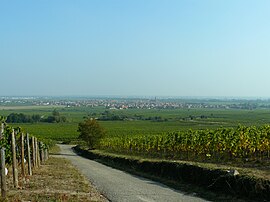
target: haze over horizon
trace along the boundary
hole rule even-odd
[[[50,1],[16,0],[14,1],[0,1],[0,78],[1,82],[0,96],[143,96],[232,97],[270,97],[267,89],[270,85],[270,21],[270,1],[262,0],[255,1],[249,0],[222,0],[218,1],[208,0],[203,1],[195,0],[172,0],[168,1],[158,0],[142,0],[130,1],[118,0],[90,1],[82,0],[76,1],[64,0]]]

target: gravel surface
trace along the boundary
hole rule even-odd
[[[112,168],[91,160],[81,157],[74,153],[71,145],[58,145],[61,149],[60,155],[70,160],[91,182],[101,193],[107,197],[109,201],[116,202],[136,202],[177,202],[184,201],[197,202],[204,201],[206,200],[191,195],[187,195],[178,191],[168,187],[162,184],[140,177]]]

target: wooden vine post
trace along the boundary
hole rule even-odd
[[[38,139],[36,139],[37,155],[37,164],[39,168],[41,164],[40,159],[40,149]]]
[[[6,198],[7,190],[6,177],[5,168],[5,149],[3,148],[2,147],[0,151],[1,169],[1,196],[4,198]],[[3,161],[4,163],[2,163]]]
[[[35,151],[35,161],[36,167],[39,167],[38,160],[38,152],[37,139],[38,138],[34,137]]]
[[[24,159],[25,161],[24,148],[24,135],[22,132],[21,137],[21,167],[22,177],[25,177],[25,164]]]
[[[36,138],[32,137],[32,154],[33,164],[33,168],[37,167],[36,166],[36,158],[35,155],[36,157],[35,151],[36,153],[35,144],[35,140],[34,139]]]
[[[1,196],[4,198],[6,198],[7,190],[6,178],[5,167],[5,148],[1,147],[0,152],[0,167],[1,183]],[[4,131],[4,123],[1,123],[0,134],[0,139],[3,139]]]
[[[31,177],[32,173],[31,156],[30,145],[29,138],[29,134],[27,133],[26,137],[26,141],[27,147],[26,145],[27,149],[27,157],[28,161],[27,159],[28,165],[28,175],[30,175]]]
[[[3,138],[4,132],[4,123],[1,122],[0,136],[1,140]]]
[[[48,151],[47,147],[45,147],[44,154],[44,160],[47,161],[48,159]]]
[[[13,174],[13,183],[15,188],[18,188],[18,175],[17,164],[16,153],[16,149],[15,134],[14,129],[12,129],[12,160],[13,164],[12,162]]]
[[[45,160],[44,155],[44,149],[43,144],[44,143],[40,142],[41,154],[40,155],[41,159],[41,163],[44,164]]]
[[[38,142],[37,138],[33,137],[32,136],[31,142],[32,140],[32,144],[30,145],[30,140],[29,133],[26,134],[26,142],[24,133],[22,133],[20,139],[20,146],[21,152],[20,150],[21,158],[21,167],[22,177],[24,178],[26,174],[25,162],[25,158],[27,157],[28,167],[28,175],[32,175],[32,168],[39,167],[41,164],[41,160],[43,164],[48,157],[48,151],[46,146],[42,142]],[[18,178],[18,174],[16,148],[16,135],[14,129],[12,129],[11,138],[12,163],[13,179],[13,184],[15,188],[19,188],[18,183],[19,185]],[[0,174],[1,194],[2,198],[6,198],[7,192],[6,174],[5,157],[5,149],[4,147],[0,147]],[[4,127],[5,127],[4,123],[0,123],[0,141],[3,141],[4,135]],[[31,147],[32,145],[32,156],[31,153]],[[27,153],[26,155],[25,153],[25,148]]]

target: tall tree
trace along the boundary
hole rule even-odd
[[[79,138],[85,141],[91,150],[98,146],[98,144],[101,138],[104,137],[105,133],[104,129],[103,129],[95,119],[89,118],[84,121],[79,123],[78,128],[78,132],[80,132]]]

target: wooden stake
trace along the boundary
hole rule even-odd
[[[0,139],[2,139],[4,134],[4,123],[1,123],[0,135]]]
[[[2,147],[0,151],[0,167],[1,183],[1,194],[2,198],[6,198],[7,190],[6,176],[5,169],[6,169],[5,162],[5,148]],[[0,139],[2,139],[4,134],[4,123],[1,123],[0,134]]]
[[[44,164],[45,159],[44,158],[44,151],[43,144],[44,143],[40,142],[41,154],[40,155],[41,159],[41,163]]]
[[[37,167],[36,166],[36,154],[35,143],[35,139],[36,138],[32,137],[32,154],[33,164],[33,168]]]
[[[45,161],[49,160],[48,159],[48,149],[46,148],[45,147],[44,156]]]
[[[38,161],[40,167],[41,164],[41,146],[40,142],[36,142],[38,143],[38,154],[39,152]]]
[[[39,143],[37,139],[36,140],[37,154],[37,162],[38,168],[41,164],[40,163],[40,152]]]
[[[29,134],[27,133],[26,137],[27,151],[28,165],[28,175],[30,175],[31,177],[32,173],[31,156],[30,145],[29,138]]]
[[[12,164],[13,170],[13,179],[14,187],[17,188],[18,188],[18,177],[17,164],[16,153],[16,149],[15,134],[14,129],[12,129],[12,156],[13,166]]]
[[[0,160],[1,162],[0,167],[1,183],[1,196],[4,198],[6,198],[7,190],[6,176],[5,169],[6,168],[5,165],[5,149],[3,148],[1,148],[0,153]]]
[[[22,132],[21,137],[21,167],[22,177],[25,177],[25,164],[24,159],[25,161],[24,148],[24,135]]]
[[[39,167],[38,162],[38,148],[37,143],[37,139],[35,136],[34,140],[35,148],[35,161],[36,167]]]
[[[48,160],[50,156],[49,151],[46,147],[46,159]]]

